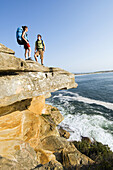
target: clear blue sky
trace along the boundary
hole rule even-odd
[[[46,66],[51,66],[60,67],[69,71],[74,72],[85,72],[103,70],[108,70],[113,69],[113,0],[42,0],[4,0],[0,2],[0,42],[7,46],[15,51],[15,55],[20,58],[24,58],[24,49],[17,44],[15,35],[17,27],[24,25],[27,25],[29,30],[28,33],[30,43],[32,51],[32,59],[34,54],[34,46],[37,34],[39,33],[42,35],[46,45],[46,51],[44,57],[44,62]]]

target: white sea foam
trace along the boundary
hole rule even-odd
[[[64,127],[67,131],[69,131],[71,135],[69,139],[70,140],[75,140],[79,141],[81,140],[81,136],[85,136],[90,138],[91,140],[95,139],[97,141],[109,146],[113,152],[113,129],[112,127],[113,121],[111,121],[105,118],[103,113],[100,111],[98,111],[99,114],[100,112],[100,115],[88,115],[83,112],[82,113],[77,113],[73,115],[69,114],[72,110],[73,114],[75,109],[76,111],[76,108],[72,105],[71,105],[70,101],[76,101],[83,102],[89,104],[94,104],[106,107],[107,108],[113,110],[113,103],[103,102],[104,101],[95,100],[81,96],[76,93],[71,92],[67,91],[61,91],[59,95],[57,91],[57,95],[52,98],[55,98],[51,101],[53,106],[55,100],[53,100],[57,98],[61,101],[58,101],[55,105],[61,112],[64,115],[65,119],[61,123],[60,125]],[[65,114],[68,112],[68,115]],[[97,112],[97,111],[95,109],[95,112]],[[109,128],[110,127],[112,128]]]
[[[91,140],[95,139],[95,140],[104,144],[108,145],[111,149],[113,152],[113,136],[109,131],[104,129],[103,126],[109,127],[107,126],[112,126],[113,121],[108,121],[107,119],[102,116],[94,115],[96,116],[85,115],[87,114],[80,115],[82,114],[72,115],[68,114],[60,125],[64,127],[65,129],[70,131],[71,136],[70,136],[69,140],[75,140],[79,141],[81,140],[81,136],[89,137]]]
[[[101,101],[88,98],[84,97],[81,96],[76,93],[69,92],[63,91],[64,95],[58,94],[60,95],[56,95],[52,98],[57,98],[57,97],[62,101],[66,101],[64,102],[71,101],[75,101],[73,100],[77,101],[82,102],[89,104],[94,104],[103,106],[109,109],[113,110],[113,103],[105,102]],[[71,93],[72,96],[70,96]],[[67,95],[68,94],[70,95]]]

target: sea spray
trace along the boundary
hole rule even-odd
[[[47,100],[47,103],[51,104],[57,107],[61,112],[65,118],[63,122],[62,121],[60,125],[64,127],[68,132],[69,130],[71,135],[69,139],[70,140],[77,140],[77,141],[81,140],[81,136],[86,136],[90,138],[91,140],[95,140],[104,144],[108,145],[111,149],[113,152],[113,97],[112,99],[113,93],[113,73],[108,73],[110,74],[89,75],[85,76],[77,76],[76,80],[78,84],[78,88],[77,89],[73,89],[66,91],[65,90],[56,92],[52,94],[52,97]]]

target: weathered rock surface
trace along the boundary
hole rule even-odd
[[[42,164],[37,166],[34,170],[63,170],[63,167],[61,163],[57,161],[51,160],[53,161],[48,162],[47,164],[43,165]]]
[[[73,144],[74,143],[69,142],[65,139],[61,137],[57,136],[49,136],[42,140],[42,145],[43,149],[51,151],[55,154],[57,160],[62,163],[65,168],[69,169],[77,167],[84,165],[92,164],[95,162],[93,161],[88,157],[78,151]]]
[[[65,138],[68,139],[69,139],[70,135],[70,133],[65,130],[61,127],[59,129],[60,136]]]
[[[66,147],[62,152],[62,155],[63,163],[62,163],[65,168],[68,169],[74,169],[78,167],[82,167],[84,165],[92,164],[95,162],[88,157],[81,153],[77,150],[72,152],[71,151],[67,151]]]
[[[54,154],[50,151],[46,150],[40,148],[39,150],[38,148],[36,149],[35,150],[37,154],[37,161],[41,164],[45,164],[53,160],[56,160],[56,158]]]
[[[27,73],[22,73],[18,75],[5,76],[1,76],[0,79],[0,107],[3,107],[19,101],[35,97],[36,96],[42,95],[46,95],[48,92],[52,92],[60,89],[69,88],[75,87],[74,79],[73,79],[72,75],[69,76],[61,74],[57,75],[53,77],[48,73],[50,77],[46,78],[45,73],[34,73],[31,72]]]
[[[47,105],[46,103],[46,111],[45,115],[43,115],[48,121],[52,122],[56,125],[57,125],[64,120],[64,118],[60,112],[57,108],[50,105]]]
[[[74,74],[68,72],[58,68],[51,68],[45,67],[33,61],[25,61],[14,56],[14,51],[13,51],[1,44],[0,45],[0,147],[0,156],[1,154],[0,163],[1,169],[5,170],[16,169],[25,169],[29,170],[35,168],[41,169],[40,168],[51,170],[52,169],[58,170],[61,169],[73,166],[75,167],[81,164],[85,165],[92,162],[89,158],[79,152],[72,143],[68,142],[65,138],[61,137],[60,136],[57,126],[63,119],[63,117],[60,113],[57,108],[45,104],[45,98],[49,97],[51,93],[57,90],[62,89],[74,88],[77,87],[75,80]],[[67,137],[65,132],[61,132],[64,133],[64,137]],[[42,166],[36,166],[43,164]]]
[[[0,43],[0,54],[1,52],[4,53],[13,54],[14,56],[15,52],[7,47]]]
[[[7,152],[5,153],[4,157],[0,157],[0,169],[3,170],[26,170],[24,169],[29,170],[34,169],[37,165],[38,164],[37,160],[37,156],[35,152],[28,144],[23,142],[24,141],[14,140],[9,140],[11,141],[6,141],[0,142],[0,153],[2,153],[1,148]],[[6,147],[7,145],[7,149]]]
[[[70,73],[62,69],[58,68],[48,67],[44,67],[38,63],[33,61],[26,61],[22,59],[18,58],[17,58],[13,55],[16,53],[12,50],[8,48],[2,44],[0,42],[0,72],[2,73],[6,72],[8,73],[12,72],[10,73],[19,72],[41,72],[48,73],[48,72],[52,74],[53,75],[58,72],[58,74],[61,73],[70,74]],[[46,76],[48,76],[47,74]]]
[[[36,96],[42,95],[46,95],[51,92],[53,92],[60,89],[64,89],[73,88],[77,87],[77,83],[76,85],[75,80],[74,74],[72,74],[68,72],[58,68],[50,68],[42,66],[40,64],[33,61],[25,61],[19,58],[17,58],[12,54],[15,53],[11,50],[1,45],[0,58],[0,107],[4,107],[12,104],[18,101],[19,101],[32,98]],[[6,48],[6,52],[4,49]]]
[[[41,140],[48,136],[54,135],[59,136],[59,133],[57,128],[55,122],[61,121],[59,118],[57,121],[57,115],[55,120],[55,117],[53,122],[50,118],[49,120],[47,116],[48,114],[51,119],[52,112],[51,109],[45,109],[48,108],[52,108],[54,107],[47,105],[46,107],[45,102],[45,97],[43,96],[39,96],[35,97],[31,100],[23,101],[22,103],[22,107],[20,102],[17,108],[17,104],[13,105],[12,111],[13,109],[17,110],[13,112],[12,113],[10,109],[10,113],[8,115],[5,111],[5,115],[0,117],[0,142],[1,146],[3,145],[5,146],[0,148],[0,152],[1,156],[5,157],[12,160],[13,155],[15,152],[13,145],[11,141],[14,141],[14,145],[20,146],[18,142],[19,141],[21,141],[29,143],[32,148],[36,151],[37,155],[37,159],[39,163],[43,163],[44,164],[52,160],[55,160],[55,155],[50,151],[42,149],[42,145],[40,141]],[[58,115],[60,115],[59,111],[56,109],[58,113]],[[11,105],[9,108],[11,109]],[[21,108],[19,111],[20,106]]]
[[[31,102],[32,103],[30,107],[26,110],[20,111],[16,111],[6,115],[0,117],[0,140],[4,140],[5,139],[10,140],[15,139],[19,139],[30,143],[30,145],[34,148],[38,145],[39,141],[39,137],[41,139],[50,135],[54,135],[54,134],[59,136],[59,133],[57,128],[54,123],[49,121],[43,116],[41,114],[45,112],[45,104],[42,96],[40,96],[36,98]],[[35,99],[37,99],[37,107],[34,107],[32,110],[32,105],[35,106],[33,103],[34,100],[36,105],[36,101]]]
[[[42,148],[46,150],[48,150],[53,152],[62,151],[65,147],[67,150],[68,151],[72,152],[76,150],[77,150],[74,145],[74,144],[71,143],[66,140],[65,138],[58,136],[50,135],[52,136],[45,137],[42,141],[41,139]]]

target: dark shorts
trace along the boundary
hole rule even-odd
[[[28,49],[30,47],[29,43],[25,43],[24,46],[25,49]]]

